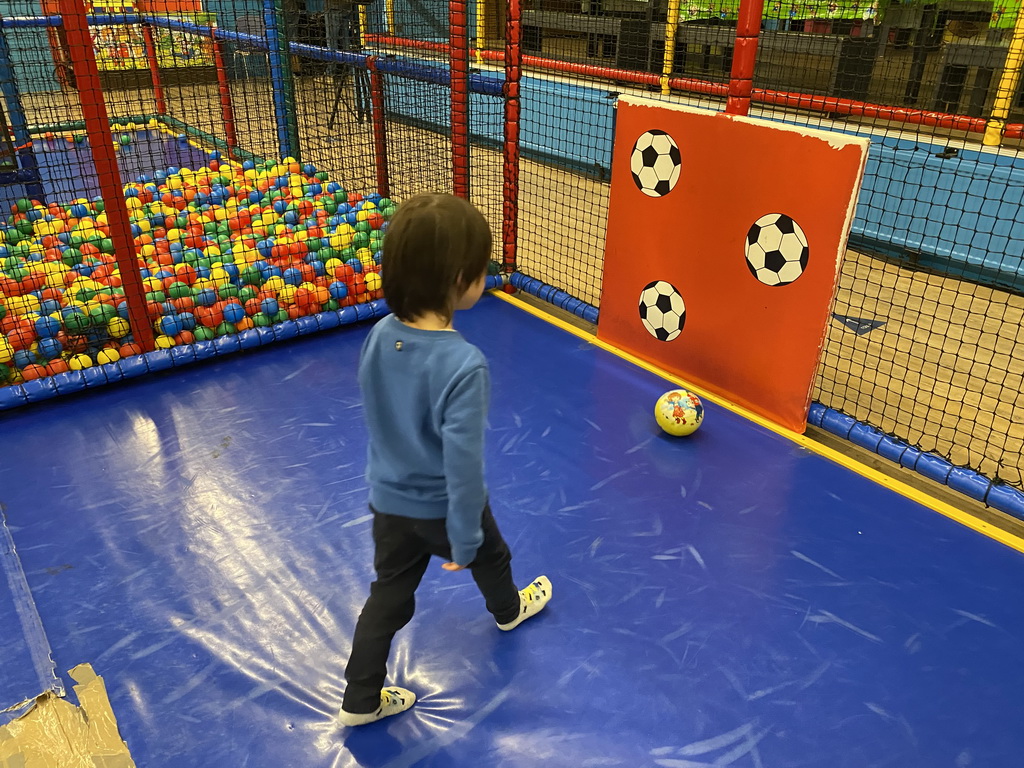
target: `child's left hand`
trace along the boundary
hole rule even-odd
[[[442,568],[448,571],[454,572],[455,571],[461,571],[467,567],[459,565],[454,562],[448,562],[443,564],[442,563]]]

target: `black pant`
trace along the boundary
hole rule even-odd
[[[356,714],[374,712],[380,705],[380,693],[386,677],[386,666],[394,634],[411,620],[415,609],[415,593],[432,555],[451,561],[451,552],[444,519],[424,520],[384,514],[373,510],[374,563],[377,579],[371,584],[370,595],[360,614],[346,671],[347,686],[343,702],[343,710]],[[485,606],[499,624],[509,623],[519,615],[520,599],[511,574],[511,554],[488,505],[483,511],[482,524],[484,539],[473,562],[468,567],[485,600]]]

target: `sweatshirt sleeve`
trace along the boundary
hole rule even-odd
[[[484,477],[484,439],[489,397],[489,375],[486,366],[473,369],[457,383],[448,396],[441,429],[444,467],[448,496],[447,532],[454,562],[463,566],[470,564],[483,540],[482,513],[487,500],[487,493]]]

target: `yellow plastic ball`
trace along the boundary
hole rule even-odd
[[[68,363],[70,370],[81,370],[91,368],[94,364],[92,358],[86,354],[76,354],[69,359]]]
[[[668,434],[679,437],[690,435],[700,427],[704,416],[704,409],[700,400],[695,394],[683,389],[667,391],[658,400],[655,407],[655,417],[660,427]]]
[[[4,335],[0,333],[0,363],[7,363],[14,357],[14,350],[12,346]]]
[[[374,292],[380,289],[382,285],[382,279],[380,273],[370,272],[365,275],[365,284],[367,291]]]
[[[286,285],[278,291],[278,300],[285,304],[289,305],[293,303],[295,294],[297,290],[296,286]]]
[[[130,325],[126,319],[119,317],[115,317],[110,320],[107,325],[108,332],[112,338],[120,339],[126,336],[130,333]]]
[[[103,349],[97,353],[96,363],[101,364],[106,364],[115,362],[121,359],[120,353],[115,349]]]
[[[155,345],[157,349],[169,349],[175,346],[176,342],[172,337],[165,335],[160,335],[155,338]]]

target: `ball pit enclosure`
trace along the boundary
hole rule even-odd
[[[208,341],[381,299],[380,246],[396,204],[380,195],[351,193],[311,165],[289,159],[265,162],[228,160],[182,135],[173,136],[154,119],[146,126],[114,125],[122,153],[135,142],[165,143],[198,161],[195,168],[171,166],[140,175],[123,186],[145,296],[145,310],[157,350]],[[119,362],[145,351],[131,330],[129,308],[102,198],[97,197],[47,203],[18,198],[0,231],[0,381],[8,385]],[[45,136],[42,152],[76,152],[88,139],[72,134]]]

